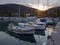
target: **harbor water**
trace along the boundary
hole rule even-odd
[[[45,35],[45,33],[46,31],[47,34],[48,30],[53,30],[53,27],[51,26],[47,27],[45,31],[45,32],[43,31],[39,31],[41,30],[37,31],[36,29],[35,34],[31,35],[26,35],[16,34],[8,31],[6,28],[8,24],[9,23],[11,22],[6,23],[6,22],[1,23],[0,21],[0,45],[45,45],[47,38]],[[3,25],[4,25],[4,26],[3,27]],[[5,27],[5,28],[4,29],[4,27]],[[49,29],[49,27],[50,27],[50,28]]]
[[[46,42],[47,38],[44,33],[43,31],[39,31],[33,35],[25,35],[17,34],[10,32],[6,29],[0,29],[0,45],[44,45]],[[52,26],[51,29],[53,29]],[[47,28],[47,30],[48,30],[48,29]],[[39,34],[38,35],[38,33],[39,33]]]

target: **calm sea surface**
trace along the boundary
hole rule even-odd
[[[38,35],[39,34],[29,35],[22,35],[13,33],[8,31],[9,30],[3,29],[4,30],[0,29],[0,45],[35,45],[33,44],[38,43],[38,45],[42,45],[45,41],[46,43],[46,35],[45,37],[44,32],[41,32],[41,31],[37,33],[41,33]]]

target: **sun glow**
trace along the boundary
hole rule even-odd
[[[27,3],[31,6],[28,6],[34,8],[44,11],[48,9],[53,7],[54,6],[50,6],[39,4],[39,6],[36,4]]]
[[[36,6],[33,5],[32,7],[40,10],[44,11],[50,8],[52,8],[52,6],[48,6],[50,7],[42,5]]]

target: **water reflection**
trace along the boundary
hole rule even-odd
[[[32,35],[22,35],[10,32],[6,29],[0,29],[0,45],[21,45],[19,44],[24,45],[33,45],[33,43],[36,43],[37,41],[37,44],[41,45],[45,43],[47,39],[45,35],[45,34],[44,30],[39,31],[41,30],[37,31],[36,29],[34,36]],[[51,30],[50,28],[49,28],[51,32],[52,27]],[[49,29],[45,30],[48,31],[48,30]],[[31,43],[32,43],[32,44],[31,44]]]
[[[45,30],[41,30],[37,29],[36,28],[35,35],[38,35],[45,36]]]
[[[19,34],[17,34],[9,31],[6,29],[0,29],[0,31],[2,31],[6,33],[7,34],[12,37],[12,36],[20,40],[29,42],[34,43],[36,43],[34,35],[27,35],[29,34],[25,35],[21,34],[23,35]],[[35,35],[44,35],[45,37],[45,35],[44,31],[40,30],[42,31],[37,31],[36,29]],[[5,36],[5,38],[6,38],[6,37]]]
[[[0,44],[3,45],[21,45],[19,44],[24,45],[33,45],[35,42],[34,36],[32,35],[23,35],[17,34],[10,32],[9,31],[5,29],[6,30],[2,29],[4,30],[0,30]]]
[[[26,35],[13,33],[8,31],[7,33],[11,36],[15,36],[14,37],[19,39],[20,40],[27,41],[33,43],[35,43],[35,40],[33,35]]]

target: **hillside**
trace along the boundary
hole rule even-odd
[[[60,17],[60,7],[54,7],[45,11],[48,17],[49,16],[56,17]]]
[[[29,13],[30,15],[31,16],[37,16],[38,14],[38,10],[33,8],[28,7],[23,5],[15,4],[3,4],[5,5],[0,5],[0,16],[3,16],[1,15],[6,16],[20,16],[18,15],[23,16],[27,16],[25,15]],[[44,12],[39,10],[39,15],[41,16]]]

